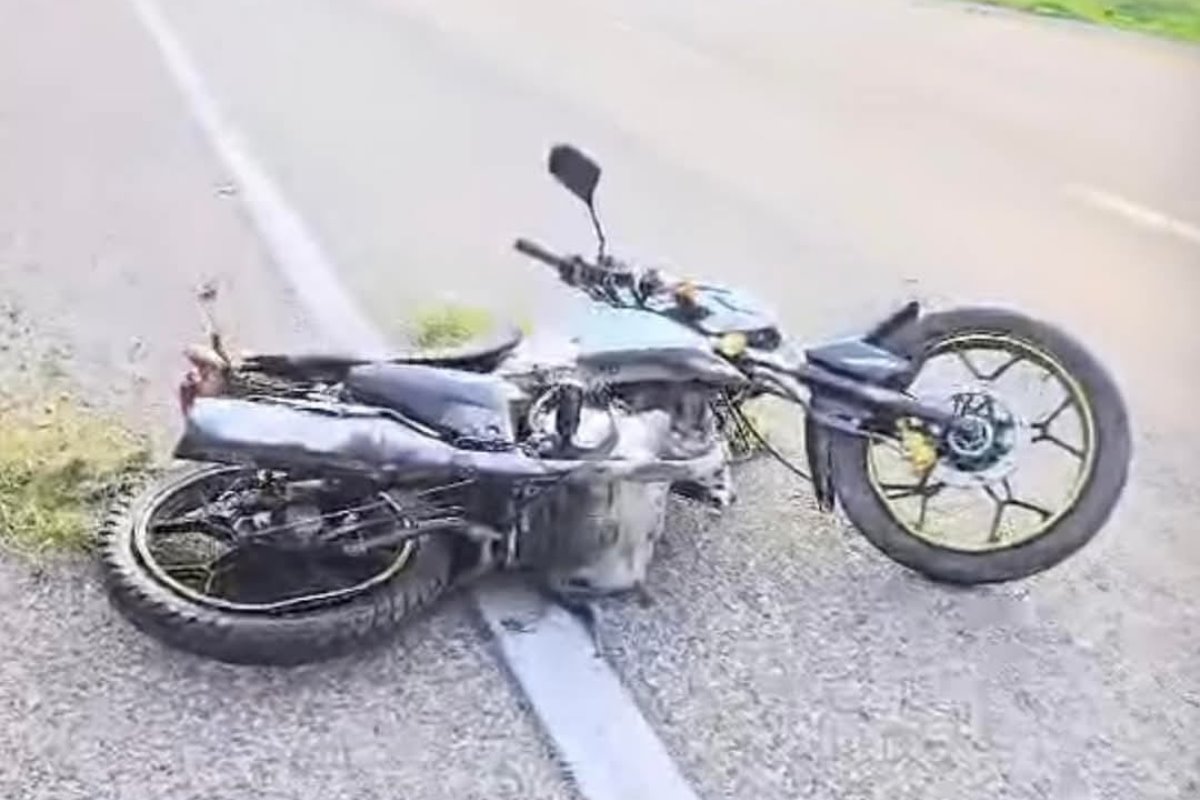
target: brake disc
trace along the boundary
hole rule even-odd
[[[964,417],[970,423],[948,433],[940,444],[939,455],[930,472],[930,480],[952,486],[967,487],[999,483],[1015,471],[1021,451],[1032,441],[1031,426],[991,390],[973,387],[970,391],[957,392],[946,400],[946,407],[958,408],[964,405],[987,409],[987,416],[972,413]]]

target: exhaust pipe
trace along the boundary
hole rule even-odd
[[[590,460],[536,459],[517,449],[496,452],[461,449],[392,418],[377,408],[345,404],[293,404],[218,397],[196,397],[187,415],[185,430],[173,453],[179,459],[246,465],[266,469],[320,469],[356,472],[384,479],[390,474],[413,470],[444,475],[478,474],[513,479],[572,475],[584,480],[622,480],[649,482],[682,480],[709,473],[724,463],[719,446],[695,458],[680,460],[649,458]]]

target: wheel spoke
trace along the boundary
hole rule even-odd
[[[1007,505],[1027,510],[1035,513],[1039,515],[1043,521],[1049,519],[1053,516],[1053,512],[1046,508],[1035,503],[1015,498],[1008,500]]]
[[[880,484],[879,488],[884,494],[885,499],[895,500],[913,497],[919,498],[918,516],[915,525],[918,530],[923,530],[927,516],[928,508],[931,499],[936,496],[946,487],[946,483],[940,482],[932,484],[928,483],[932,470],[928,470],[916,484],[900,484],[892,483]]]
[[[1058,406],[1044,419],[1032,424],[1043,430],[1048,430],[1049,426],[1068,408],[1075,404],[1074,398],[1068,394]]]
[[[921,497],[930,498],[937,495],[947,485],[943,483],[928,484],[928,474],[917,483],[913,484],[883,483],[878,486],[884,493],[885,499],[905,499],[911,497]]]
[[[1003,496],[998,493],[992,485],[983,483],[982,488],[995,505],[990,531],[987,541],[993,543],[1000,541],[1000,527],[1005,510],[1010,507],[1020,508],[1038,514],[1043,521],[1050,519],[1055,514],[1050,510],[1033,502],[1015,497],[1010,480],[1006,478],[1002,480]]]
[[[975,379],[980,380],[985,380],[982,374],[968,356],[966,351],[962,350],[954,350],[955,355],[968,370]]]
[[[1000,541],[1000,527],[1007,504],[997,504],[994,511],[987,541],[992,544]]]
[[[1036,443],[1044,441],[1051,443],[1066,451],[1082,461],[1085,455],[1084,450],[1063,440],[1055,435],[1043,429],[1042,429],[1031,439],[1031,443]]]
[[[1013,354],[1006,362],[996,369],[984,376],[984,380],[990,382],[994,382],[1012,367],[1023,360],[1022,356],[1018,354]]]
[[[915,524],[917,529],[923,532],[927,516],[928,507],[932,494],[922,494],[919,506],[918,517]]]
[[[1076,405],[1076,399],[1069,393],[1059,404],[1056,408],[1043,419],[1033,423],[1031,427],[1035,434],[1030,441],[1036,443],[1044,441],[1055,445],[1081,460],[1086,456],[1083,448],[1074,445],[1060,438],[1050,431],[1050,427],[1062,414],[1066,410]]]
[[[1002,522],[1004,511],[1011,499],[1011,489],[1006,478],[1003,484],[1007,495],[1004,499],[998,495],[991,485],[983,484],[984,491],[993,502],[995,506],[987,540],[990,544],[1000,541],[1000,526]]]
[[[883,483],[879,487],[884,493],[884,497],[891,500],[904,499],[911,497],[919,496],[921,492],[921,484],[905,484]]]

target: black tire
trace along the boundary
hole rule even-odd
[[[1095,453],[1091,474],[1087,476],[1074,505],[1046,531],[1031,539],[1003,549],[974,552],[939,547],[913,534],[897,521],[870,481],[867,442],[864,438],[837,433],[832,446],[837,495],[849,519],[877,548],[896,561],[940,582],[972,584],[1014,580],[1049,569],[1080,549],[1100,530],[1114,509],[1126,481],[1131,452],[1131,440],[1126,407],[1112,376],[1080,343],[1056,327],[1012,311],[981,306],[931,314],[885,339],[881,345],[921,361],[933,346],[951,336],[972,333],[995,333],[1031,343],[1052,356],[1070,373],[1088,399],[1094,417]]]
[[[421,540],[407,565],[390,581],[338,604],[276,615],[230,611],[195,602],[163,585],[144,569],[131,540],[138,522],[164,494],[226,467],[221,465],[188,465],[153,478],[140,492],[131,492],[118,499],[101,530],[99,546],[101,571],[114,606],[138,628],[173,647],[228,663],[284,666],[315,662],[342,655],[386,640],[416,611],[441,594],[448,584],[451,570],[451,546],[445,537],[435,536]]]

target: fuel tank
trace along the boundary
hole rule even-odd
[[[645,310],[630,308],[615,308],[593,304],[582,311],[573,321],[573,342],[577,348],[576,358],[580,370],[592,379],[612,384],[650,382],[697,382],[718,386],[736,385],[745,382],[745,376],[716,353],[706,337],[673,320]]]

